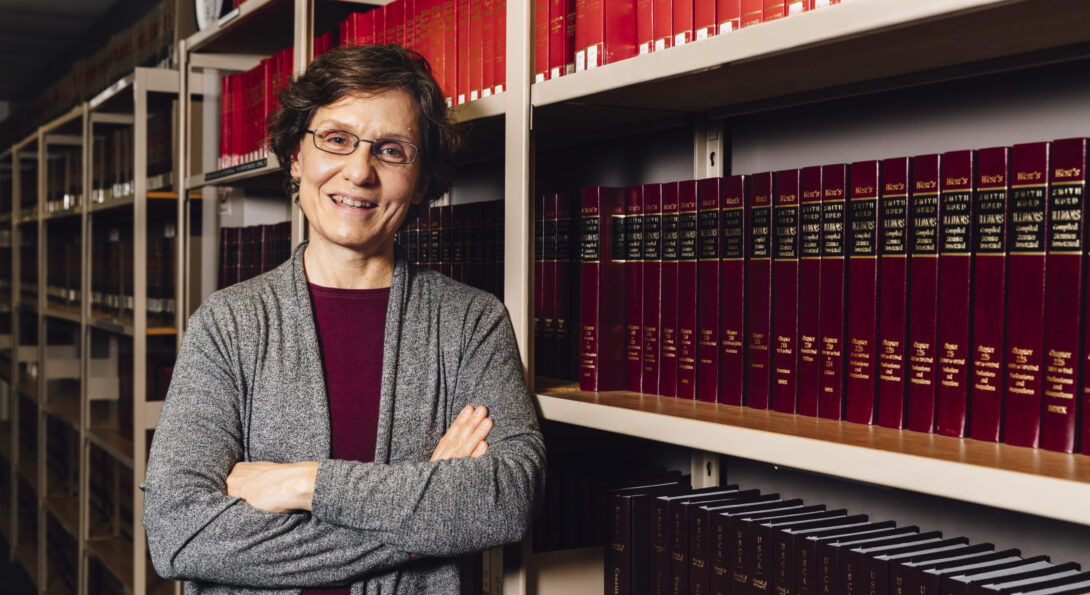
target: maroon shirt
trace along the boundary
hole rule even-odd
[[[379,410],[386,314],[390,292],[389,288],[360,290],[329,288],[309,284],[323,360],[329,402],[332,450],[331,456],[335,459],[372,462],[374,458]],[[350,587],[329,589],[305,589],[303,595],[350,594]]]

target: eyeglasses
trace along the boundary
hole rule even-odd
[[[355,135],[344,131],[332,129],[306,130],[306,132],[313,135],[314,145],[319,149],[326,152],[339,155],[348,155],[353,153],[362,141],[371,144],[371,154],[381,161],[392,164],[407,165],[414,163],[419,153],[418,147],[412,143],[403,140],[383,139],[372,140],[362,139]]]

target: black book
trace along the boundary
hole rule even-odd
[[[657,497],[653,504],[651,523],[651,563],[648,570],[652,593],[667,593],[671,591],[670,582],[670,568],[675,543],[689,543],[686,535],[695,515],[689,514],[693,506],[716,504],[723,505],[750,501],[760,496],[759,490],[740,490],[733,486],[703,488],[680,494]],[[707,519],[702,517],[697,521],[700,527],[707,527]]]
[[[970,585],[982,581],[989,584],[1000,580],[1015,580],[1029,573],[1045,570],[1053,566],[1047,556],[1038,556],[1028,559],[1023,559],[1013,563],[978,571],[967,572],[940,578],[940,592],[944,595],[968,595]]]
[[[872,544],[842,549],[839,554],[837,570],[839,574],[840,588],[841,592],[847,595],[857,595],[869,592],[873,571],[872,562],[876,556],[930,548],[942,540],[941,532],[934,531],[916,535],[912,539],[883,544]]]
[[[802,521],[771,527],[772,551],[771,569],[773,567],[773,590],[779,595],[793,595],[797,593],[796,576],[795,540],[797,536],[816,531],[831,530],[838,530],[849,527],[856,528],[869,524],[867,515],[854,515],[850,516],[838,515]],[[830,515],[841,511],[830,511]]]
[[[817,548],[817,558],[820,562],[820,566],[818,583],[820,587],[819,593],[830,593],[839,594],[847,592],[840,580],[842,574],[840,560],[842,554],[854,548],[861,547],[876,547],[886,545],[893,545],[914,540],[919,536],[919,529],[915,525],[899,529],[883,536],[877,535],[854,537],[846,537],[838,539],[819,542]]]
[[[1032,591],[1025,591],[1020,595],[1087,595],[1090,591],[1090,579],[1082,579],[1080,574],[1080,577],[1071,577],[1076,582],[1067,583],[1063,585],[1059,586],[1036,589]]]
[[[699,506],[690,516],[699,515],[710,532],[708,562],[710,568],[709,577],[709,593],[729,593],[731,552],[729,544],[730,540],[725,523],[715,521],[720,512],[740,512],[778,507],[783,501],[777,493],[752,498],[744,502],[726,505],[711,503]]]
[[[749,571],[749,592],[755,595],[766,595],[773,592],[773,584],[776,573],[773,565],[774,545],[772,535],[773,527],[788,527],[808,522],[835,519],[841,519],[846,516],[846,510],[842,509],[827,511],[823,505],[803,508],[794,513],[770,518],[749,520],[743,519],[739,521],[743,528],[744,549],[746,550],[746,561]]]
[[[927,570],[991,559],[1003,554],[994,550],[994,546],[989,543],[985,543],[953,550],[934,553],[924,553],[905,559],[891,560],[888,569],[889,574],[888,583],[890,593],[903,595],[908,593],[919,594],[925,590],[921,583],[923,573]],[[1017,550],[1011,550],[1018,554]]]
[[[868,590],[880,594],[891,593],[895,591],[891,578],[891,568],[895,562],[932,558],[936,556],[948,556],[961,552],[970,547],[967,538],[959,537],[951,539],[946,539],[917,548],[887,553],[875,557],[871,562],[871,568],[868,578]]]
[[[804,535],[797,535],[795,541],[796,577],[795,584],[798,595],[810,595],[818,593],[832,592],[827,589],[832,586],[825,583],[825,568],[832,560],[824,559],[818,554],[818,548],[821,543],[846,539],[862,539],[868,537],[878,537],[894,535],[901,531],[892,520],[865,524],[860,526],[836,527],[825,529],[812,530]]]
[[[1059,585],[1066,579],[1082,574],[1079,564],[1072,562],[1062,564],[1043,570],[1030,572],[1018,577],[1013,577],[1009,580],[987,584],[977,583],[970,585],[969,591],[970,595],[1012,595],[1022,592],[1027,589]]]
[[[609,531],[605,551],[605,562],[606,566],[605,583],[606,592],[621,595],[648,594],[647,574],[642,570],[647,567],[649,550],[648,537],[649,502],[653,497],[666,493],[681,491],[686,488],[675,480],[659,483],[618,489],[610,493]]]

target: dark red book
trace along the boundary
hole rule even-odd
[[[1013,564],[980,572],[963,574],[958,576],[944,577],[940,579],[940,592],[944,595],[969,595],[971,586],[976,583],[982,584],[1022,577],[1028,574],[1046,571],[1053,567],[1046,556],[1040,556],[1022,560]]]
[[[643,349],[642,328],[644,310],[643,297],[642,261],[644,237],[643,198],[643,186],[633,186],[626,189],[625,241],[626,245],[625,265],[626,285],[626,386],[629,391],[642,392],[642,353]]]
[[[769,351],[772,327],[772,252],[774,244],[773,205],[773,177],[771,172],[751,175],[749,186],[750,198],[746,200],[748,220],[749,248],[746,277],[746,341],[747,359],[746,406],[759,409],[768,409],[770,405],[770,370],[772,362]]]
[[[685,553],[688,561],[688,592],[709,593],[712,569],[712,545],[715,538],[712,532],[710,516],[704,513],[703,507],[723,506],[751,501],[759,496],[759,490],[738,490],[736,486],[727,486],[730,490],[719,488],[706,488],[699,490],[700,494],[675,500],[669,503],[671,508],[676,508],[681,514],[677,516],[678,522],[687,525],[688,548]],[[661,584],[656,580],[651,582],[652,590]]]
[[[694,0],[672,0],[673,24],[673,46],[680,46],[694,41]]]
[[[720,364],[719,402],[739,406],[744,403],[744,380],[746,375],[745,356],[745,319],[746,250],[749,244],[745,203],[749,178],[743,174],[723,178],[720,197],[721,249],[722,259],[719,315],[720,319],[720,339],[721,343]]]
[[[1046,242],[1047,256],[1045,291],[1045,313],[1044,388],[1040,446],[1048,450],[1070,453],[1076,448],[1078,390],[1080,355],[1082,347],[1082,337],[1085,272],[1085,195],[1087,159],[1087,138],[1072,138],[1052,141],[1051,153],[1049,209],[1050,221]]]
[[[1008,274],[1012,282],[1008,284],[1007,336],[1003,428],[1004,443],[1020,446],[1037,447],[1039,443],[1042,400],[1044,356],[1046,238],[1048,233],[1049,163],[1049,142],[1014,145],[1011,157],[1011,231],[1008,235]]]
[[[660,330],[662,275],[662,194],[660,184],[648,184],[643,187],[644,208],[644,252],[642,261],[643,271],[643,299],[644,307],[642,323],[643,340],[642,355],[643,372],[642,387],[647,394],[659,394],[660,356]]]
[[[675,481],[621,489],[609,494],[609,529],[607,538],[605,584],[606,592],[624,594],[646,593],[646,574],[649,564],[651,539],[649,534],[650,504],[656,496],[684,490],[683,486]]]
[[[694,5],[693,19],[695,40],[702,40],[717,34],[717,23],[716,7],[717,0],[695,0]]]
[[[494,46],[495,56],[493,63],[493,93],[502,93],[506,87],[506,45],[507,41],[506,28],[506,0],[496,0],[494,32],[495,38]]]
[[[968,595],[1003,595],[1026,594],[1037,592],[1048,588],[1061,586],[1090,578],[1090,574],[1081,573],[1079,564],[1073,562],[1063,563],[1046,568],[988,581],[978,581],[969,585],[968,590]]]
[[[753,25],[763,23],[764,0],[741,0],[740,6],[741,6],[740,26],[744,28]]]
[[[908,157],[885,159],[882,164],[882,190],[879,200],[881,230],[879,246],[878,353],[879,374],[877,384],[876,420],[879,425],[895,428],[904,428],[905,386],[905,369],[907,365],[906,339],[908,334],[907,315],[908,291],[908,247],[909,239],[908,196],[911,177],[911,163]]]
[[[753,545],[749,538],[749,527],[752,522],[774,518],[814,512],[823,507],[805,506],[801,500],[795,499],[783,501],[769,508],[756,511],[726,515],[719,513],[713,519],[713,526],[724,526],[727,532],[728,546],[731,556],[731,592],[748,593],[754,572]]]
[[[699,243],[697,280],[698,302],[697,330],[697,373],[696,384],[698,401],[719,402],[719,351],[720,311],[721,255],[720,220],[723,185],[722,177],[699,180],[697,190],[699,215],[698,224]]]
[[[588,187],[582,191],[580,248],[581,276],[580,389],[586,391],[602,391],[623,389],[625,385],[624,338],[625,310],[623,306],[625,288],[623,219],[625,214],[624,190],[620,188]]]
[[[1009,150],[1006,146],[978,150],[977,192],[973,208],[974,217],[973,242],[972,340],[971,349],[972,364],[970,390],[970,436],[975,439],[996,442],[1000,439],[1001,417],[1005,372],[1004,364],[1006,323],[1007,235],[1009,215]]]
[[[643,55],[654,51],[654,0],[637,0],[636,7],[637,47],[637,54]]]
[[[698,314],[698,256],[699,252],[697,186],[695,179],[678,182],[679,222],[678,277],[677,385],[677,398],[696,399],[697,322]]]
[[[445,56],[445,68],[444,79],[442,88],[448,107],[454,105],[458,87],[459,36],[458,27],[458,5],[461,0],[442,0],[442,45]]]
[[[875,564],[875,557],[892,553],[907,551],[916,551],[934,547],[942,541],[941,533],[936,531],[927,533],[919,534],[908,540],[896,540],[892,543],[868,545],[849,548],[842,548],[839,553],[838,566],[840,591],[845,595],[862,595],[866,593],[875,592],[870,590],[869,577]]]
[[[846,200],[849,194],[847,164],[826,165],[822,169],[822,218],[820,279],[820,392],[818,402],[818,417],[842,420],[844,408],[845,362],[844,352],[845,346],[847,311],[845,305],[847,285],[847,250],[850,226],[849,213]]]
[[[549,79],[556,78],[574,72],[575,45],[575,23],[574,0],[549,0]]]
[[[797,391],[799,279],[799,169],[776,171],[773,215],[774,225],[772,318],[773,324],[771,345],[774,349],[772,356],[772,383],[771,394],[772,408],[780,412],[795,413]]]
[[[430,262],[429,267],[437,272],[442,270],[443,262],[442,233],[444,221],[443,216],[442,207],[435,206],[430,208],[429,220]]]
[[[738,30],[741,26],[741,0],[716,0],[717,4],[716,9],[716,13],[718,24],[718,34],[723,34],[732,31]]]
[[[455,92],[454,102],[460,105],[470,100],[470,77],[471,13],[474,3],[470,0],[456,0],[456,47],[457,61]]]
[[[577,38],[576,61],[576,70],[591,69],[635,56],[637,51],[636,42],[636,0],[584,0],[576,3],[576,34]],[[578,38],[582,39],[581,46]]]
[[[935,429],[940,434],[959,437],[966,436],[969,386],[970,336],[972,281],[972,235],[975,151],[950,151],[942,155],[942,176],[940,206],[938,303],[938,328],[937,351],[938,363],[935,402]]]
[[[879,275],[877,256],[877,246],[880,236],[880,222],[878,200],[880,183],[879,162],[875,161],[853,162],[850,172],[851,177],[850,232],[848,243],[847,322],[847,378],[845,384],[845,419],[853,423],[874,423],[877,355],[876,351]]]
[[[664,396],[677,396],[678,362],[678,277],[679,239],[679,217],[678,182],[661,184],[662,224],[662,266],[660,302],[661,307],[660,326],[660,357],[659,362],[660,372],[659,393]]]
[[[909,333],[907,346],[908,362],[906,396],[906,427],[912,431],[932,432],[934,427],[935,407],[938,308],[940,208],[941,156],[935,154],[913,157],[910,205],[910,238],[909,242],[910,262],[909,283],[912,293],[908,315]]]
[[[710,532],[709,555],[710,572],[707,593],[730,593],[733,585],[731,570],[733,560],[737,553],[733,538],[728,532],[727,519],[721,516],[720,513],[732,514],[736,511],[742,512],[777,506],[782,500],[777,493],[768,495],[751,497],[737,503],[722,505],[715,503],[698,507],[696,514],[703,517]]]
[[[918,584],[920,594],[940,593],[943,579],[955,576],[961,576],[967,573],[976,573],[991,570],[1007,568],[1021,564],[1024,560],[1017,549],[1012,549],[997,552],[993,555],[961,561],[956,561],[923,571]]]
[[[482,62],[481,69],[480,98],[491,96],[493,91],[496,53],[495,49],[496,33],[495,34],[497,0],[482,0],[482,13],[481,36],[483,45],[481,51]]]
[[[575,379],[578,372],[578,347],[576,343],[576,327],[574,318],[579,312],[579,297],[576,291],[578,270],[575,251],[575,243],[578,221],[575,217],[575,206],[571,195],[566,192],[556,194],[557,204],[556,260],[555,277],[549,281],[553,290],[552,300],[554,304],[556,354],[553,358],[553,370],[556,377],[563,379]]]
[[[808,416],[817,416],[820,390],[821,370],[819,359],[820,317],[820,278],[822,223],[821,186],[822,168],[818,165],[799,170],[798,261],[797,339],[796,398],[795,411]]]
[[[653,51],[661,51],[672,47],[673,43],[673,9],[671,0],[653,0],[652,12],[653,21],[652,25],[653,37]]]
[[[535,264],[535,317],[534,321],[535,349],[539,350],[535,357],[535,365],[539,366],[537,375],[553,377],[555,373],[552,369],[553,343],[555,337],[554,314],[550,311],[553,305],[552,300],[553,288],[549,287],[546,262],[551,255],[555,269],[555,212],[549,213],[550,195],[539,195],[535,207],[535,237],[534,242]],[[550,243],[554,246],[553,251],[548,250]],[[550,218],[552,222],[550,231]]]
[[[453,230],[454,226],[453,211],[452,205],[440,206],[440,263],[439,270],[441,274],[450,277],[453,270],[452,254],[453,250]]]
[[[750,501],[760,496],[757,490],[739,491],[735,485],[719,487],[703,488],[677,494],[656,497],[651,513],[652,535],[651,567],[649,573],[650,593],[672,593],[671,567],[674,562],[688,562],[690,575],[695,567],[707,568],[706,560],[709,553],[707,547],[709,518],[706,507]],[[698,529],[701,534],[700,540],[706,547],[702,550],[693,548],[693,529]],[[692,555],[700,560],[699,564],[693,564]]]

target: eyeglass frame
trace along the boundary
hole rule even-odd
[[[305,132],[311,134],[314,146],[319,150],[333,155],[346,156],[354,154],[356,150],[362,142],[370,143],[371,148],[369,153],[381,162],[392,165],[411,165],[416,162],[420,155],[421,151],[419,146],[409,141],[397,139],[376,139],[372,140],[362,138],[350,132],[333,128],[320,128],[312,130],[305,130]],[[320,131],[330,131],[342,133],[356,139],[356,143],[352,147],[351,151],[344,153],[339,153],[322,148],[318,143],[318,138],[317,133]],[[415,151],[411,160],[404,162],[393,162],[385,159],[375,152],[375,145],[380,142],[393,142],[402,143],[411,146]]]

